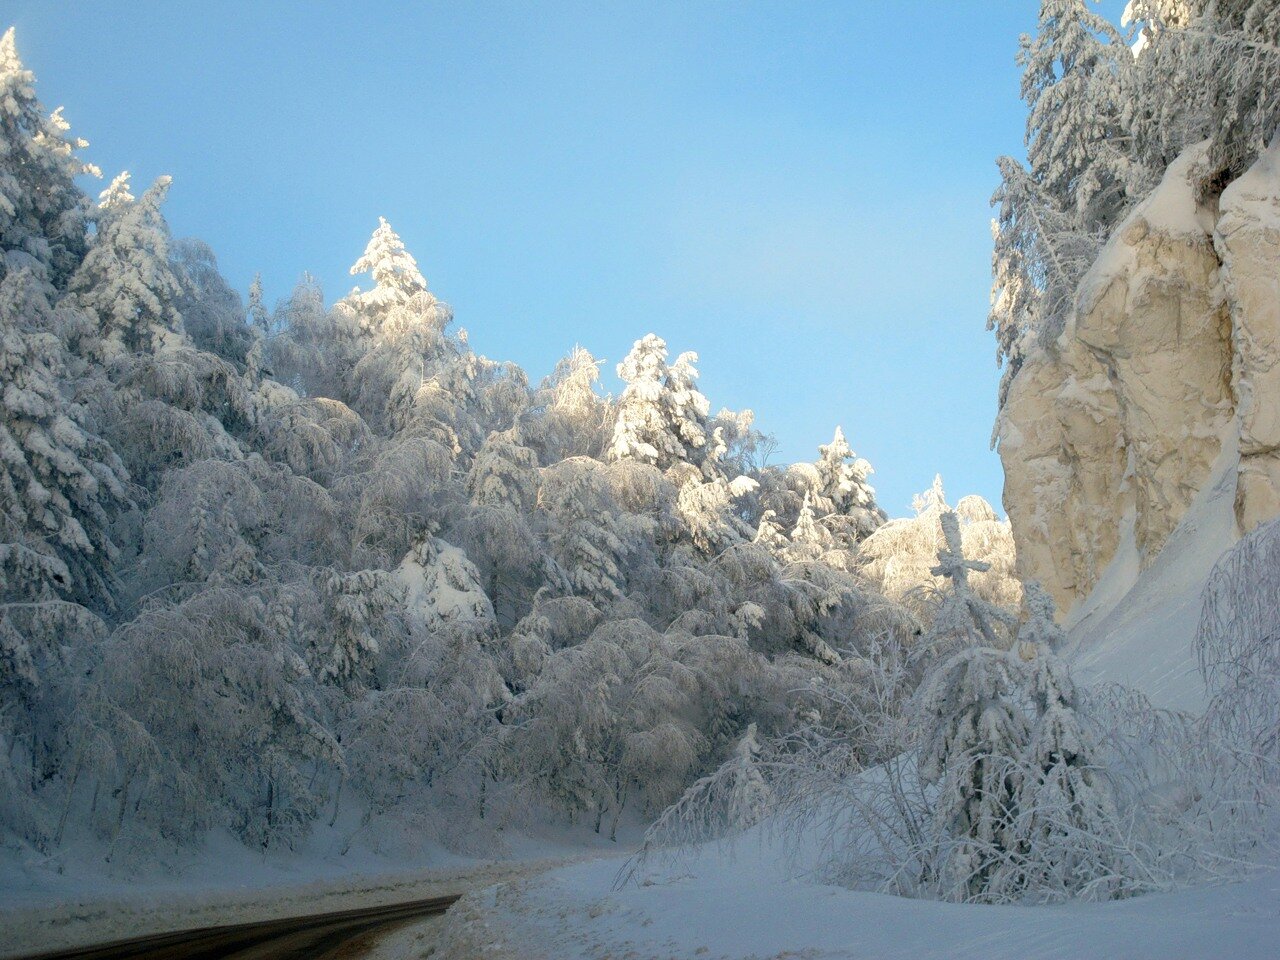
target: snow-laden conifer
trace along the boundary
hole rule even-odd
[[[362,255],[352,266],[349,271],[352,276],[369,273],[375,285],[370,291],[352,293],[362,305],[379,310],[407,301],[427,291],[427,284],[414,259],[385,218],[380,217],[378,226],[373,233]]]
[[[6,273],[0,284],[0,526],[0,597],[35,600],[59,597],[94,604],[108,600],[107,581],[117,551],[109,528],[113,515],[126,503],[125,470],[113,450],[87,428],[88,410],[67,398],[62,387],[68,372],[68,353],[57,335],[58,324],[49,283],[26,266]]]
[[[1026,774],[1021,762],[1028,743],[1029,727],[1016,699],[1018,688],[1017,660],[986,645],[968,645],[938,665],[926,679],[921,691],[919,721],[922,731],[918,759],[920,774],[926,783],[938,785],[933,815],[938,832],[938,849],[927,865],[926,882],[935,883],[944,898],[961,901],[1000,898],[1003,894],[1000,866],[1018,847],[1016,800]]]
[[[1134,65],[1132,55],[1115,25],[1091,9],[1089,0],[1041,0],[1037,35],[1024,39],[1020,59],[1023,69],[1022,96],[1029,109],[1026,136],[1031,177],[1053,200],[1073,211],[1083,227],[1114,223],[1125,203],[1130,161],[1118,141],[1122,132],[1120,120],[1125,78]]]
[[[254,276],[249,289],[247,314],[249,323],[265,338],[271,334],[271,318],[263,299],[263,289],[261,273],[257,272]]]
[[[113,182],[96,213],[97,230],[87,255],[69,284],[80,305],[97,317],[99,328],[94,351],[105,360],[113,360],[137,352],[152,352],[177,343],[183,322],[176,305],[182,289],[169,261],[169,233],[160,210],[171,185],[171,178],[162,176],[136,200],[129,198],[126,179]]]
[[[1032,645],[1036,655],[1025,669],[1035,715],[1024,761],[1024,773],[1014,802],[1019,849],[1000,868],[992,885],[1013,900],[1024,890],[1039,898],[1062,899],[1073,897],[1108,899],[1140,889],[1142,871],[1128,848],[1106,771],[1100,766],[1093,738],[1079,713],[1079,699],[1068,666],[1044,642],[1038,642],[1043,624],[1031,619],[1019,634],[1020,645]],[[1052,606],[1047,611],[1052,623]]]
[[[696,352],[681,353],[674,364],[667,366],[666,342],[652,333],[635,342],[629,354],[617,367],[618,375],[627,385],[619,398],[613,437],[609,449],[610,459],[635,459],[666,469],[680,462],[692,463],[712,479],[718,472],[707,398],[697,388]]]
[[[856,456],[846,440],[842,428],[837,426],[832,441],[819,447],[819,459],[815,465],[819,486],[816,492],[830,504],[830,511],[840,517],[849,518],[858,539],[865,538],[883,523],[886,517],[875,501],[875,492],[867,478],[873,471],[869,462]]]
[[[8,28],[0,38],[0,255],[0,274],[26,264],[60,289],[84,255],[89,202],[73,181],[81,173],[97,173],[97,169],[79,159],[76,152],[88,145],[84,140],[67,135],[69,127],[59,110],[47,116],[34,93],[35,75],[23,65],[17,53],[14,27]]]

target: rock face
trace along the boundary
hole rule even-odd
[[[1280,148],[1272,148],[1212,206],[1198,206],[1188,177],[1203,154],[1194,147],[1172,164],[1159,187],[1119,226],[1082,283],[1076,311],[1055,343],[1023,361],[996,428],[1005,474],[1004,503],[1014,529],[1020,575],[1041,580],[1064,612],[1087,596],[1120,549],[1133,549],[1143,567],[1154,560],[1221,457],[1239,455],[1236,513],[1241,533],[1280,513]]]

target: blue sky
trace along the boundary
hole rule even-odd
[[[61,105],[107,177],[128,168],[138,187],[163,172],[176,178],[167,212],[175,234],[200,236],[214,246],[224,273],[242,292],[260,269],[269,301],[284,297],[305,269],[319,277],[332,300],[354,283],[347,273],[381,214],[390,220],[481,353],[519,362],[536,382],[577,342],[615,365],[635,339],[650,331],[701,356],[702,384],[714,407],[749,408],[780,443],[775,460],[811,459],[837,423],[875,468],[879,499],[892,516],[908,513],[910,498],[940,471],[953,498],[975,491],[998,503],[1002,480],[998,459],[988,448],[997,376],[992,339],[984,330],[989,280],[989,207],[997,153],[1020,153],[1024,118],[1014,60],[1019,33],[1034,28],[1032,0],[966,2],[590,3],[87,3],[68,0],[8,0],[1,16],[18,27],[18,44],[47,106]]]

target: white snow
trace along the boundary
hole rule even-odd
[[[794,880],[784,866],[788,852],[770,843],[744,841],[731,851],[710,847],[672,871],[644,876],[639,883],[614,892],[615,863],[583,864],[472,895],[451,914],[442,954],[445,960],[477,955],[526,958],[673,957],[884,960],[1071,960],[1257,958],[1273,956],[1280,939],[1280,876],[1271,871],[1244,883],[1146,896],[1123,901],[1032,907],[963,905],[905,898]]]
[[[820,850],[798,848],[791,834],[772,835],[766,823],[732,846],[709,844],[657,866],[645,866],[622,889],[612,889],[619,873],[616,863],[583,864],[472,894],[454,909],[445,925],[439,956],[451,960],[480,953],[495,957],[590,957],[827,958],[938,960],[1065,960],[1258,958],[1276,956],[1280,937],[1280,873],[1275,862],[1243,882],[1177,890],[1106,903],[1074,902],[1048,906],[993,906],[944,903],[844,888],[816,881]],[[1066,649],[1080,681],[1116,681],[1138,687],[1160,706],[1198,711],[1205,700],[1192,649],[1203,586],[1217,559],[1237,540],[1233,505],[1238,456],[1234,442],[1227,440],[1210,482],[1194,502],[1155,563],[1140,571],[1134,544],[1124,546],[1073,620]]]
[[[68,862],[59,873],[9,857],[0,857],[0,958],[169,931],[409,901],[477,889],[499,881],[585,858],[616,855],[620,847],[586,832],[548,831],[539,835],[507,833],[500,860],[461,857],[436,846],[399,857],[376,852],[367,845],[353,844],[345,854],[339,853],[351,825],[339,823],[340,831],[317,831],[297,853],[273,852],[269,857],[252,852],[227,832],[215,833],[183,863],[164,869],[154,864],[146,871],[125,877],[113,875],[101,861]]]
[[[1205,689],[1197,671],[1193,647],[1203,586],[1216,561],[1237,539],[1234,505],[1239,458],[1233,430],[1227,432],[1210,480],[1198,495],[1156,561],[1140,573],[1130,527],[1114,560],[1069,625],[1069,644],[1065,652],[1073,662],[1079,682],[1112,681],[1139,688],[1158,706],[1196,712],[1203,706]]]
[[[479,576],[474,565],[462,550],[437,538],[432,538],[405,557],[394,574],[406,589],[407,599],[406,608],[409,614],[428,624],[435,624],[442,620],[493,620],[493,606],[479,584]]]

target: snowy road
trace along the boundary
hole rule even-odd
[[[362,956],[380,937],[406,924],[444,913],[459,898],[456,894],[398,904],[172,932],[63,951],[28,955],[31,960],[161,960],[176,958],[187,960],[214,960],[219,957],[246,960],[344,960]]]

